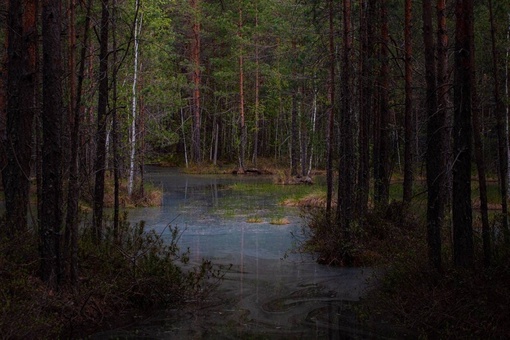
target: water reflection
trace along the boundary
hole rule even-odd
[[[217,339],[222,338],[243,338],[252,336],[258,338],[325,338],[334,339],[376,337],[374,333],[361,326],[352,311],[353,305],[369,286],[373,272],[369,269],[343,268],[332,268],[316,264],[310,256],[288,252],[296,239],[291,235],[299,233],[302,222],[295,208],[283,208],[278,205],[278,195],[255,191],[232,191],[229,186],[240,181],[259,186],[272,180],[266,177],[206,176],[183,175],[174,170],[151,168],[149,174],[149,180],[165,189],[162,207],[137,209],[129,213],[132,221],[145,220],[148,226],[170,238],[167,226],[171,220],[183,231],[178,242],[182,249],[190,248],[192,262],[199,263],[204,257],[217,264],[233,265],[221,285],[208,301],[198,301],[185,309],[163,311],[133,328],[100,334],[97,338],[128,337]],[[282,226],[272,225],[268,222],[276,215],[287,218],[290,223]],[[249,216],[257,216],[261,223],[246,223]]]

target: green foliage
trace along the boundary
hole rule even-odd
[[[143,221],[131,227],[128,223],[122,223],[116,239],[112,228],[107,228],[104,242],[98,247],[86,239],[81,248],[85,253],[80,257],[84,257],[88,253],[95,253],[95,257],[100,261],[104,261],[102,280],[97,285],[104,284],[104,277],[112,275],[111,280],[117,281],[120,286],[114,290],[125,292],[124,301],[136,308],[149,308],[162,307],[169,304],[181,303],[187,300],[198,298],[209,291],[223,276],[221,269],[215,269],[210,262],[205,261],[197,268],[187,271],[182,270],[182,266],[188,264],[189,258],[189,250],[181,254],[177,243],[180,233],[179,228],[168,226],[171,236],[169,240],[162,237],[166,229],[159,234],[152,230],[147,230]]]

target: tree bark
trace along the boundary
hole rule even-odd
[[[410,202],[412,198],[413,184],[413,147],[414,136],[413,129],[414,124],[413,91],[413,76],[412,53],[412,36],[411,32],[412,24],[412,0],[405,0],[405,7],[404,41],[405,57],[405,110],[404,117],[405,133],[404,156],[404,170],[403,193],[403,201],[406,203]]]
[[[446,0],[437,0],[436,12],[437,16],[437,71],[436,75],[437,79],[436,87],[437,85],[438,116],[442,118],[442,129],[441,136],[442,140],[440,157],[442,157],[443,169],[452,169],[452,163],[451,127],[453,123],[449,101],[449,97],[451,85],[449,80],[448,57],[448,39],[446,17]],[[451,170],[447,170],[444,176],[444,182],[440,193],[443,197],[445,208],[451,201],[452,179]]]
[[[354,119],[351,109],[351,94],[350,90],[351,80],[351,75],[350,71],[351,65],[350,57],[352,46],[351,19],[351,0],[343,0],[343,37],[342,60],[341,85],[340,149],[339,166],[337,220],[345,241],[349,243],[351,236],[351,222],[353,218],[354,174],[354,166],[355,162],[353,137],[354,139]],[[351,254],[346,253],[344,259],[346,265],[350,265],[352,261]]]
[[[192,78],[193,85],[192,106],[193,125],[192,142],[192,154],[194,162],[198,163],[202,161],[201,148],[201,94],[200,90],[201,78],[200,62],[201,44],[201,38],[200,33],[201,29],[200,20],[200,0],[190,0],[193,19],[192,27],[191,48]]]
[[[12,235],[26,231],[27,227],[27,213],[29,198],[32,146],[32,127],[37,106],[36,102],[37,82],[37,19],[38,1],[11,1],[9,8],[8,24],[10,28],[7,37],[8,44],[7,53],[8,57],[7,72],[6,132],[3,142],[6,158],[6,163],[2,170],[2,177],[5,196],[7,233]]]
[[[138,17],[139,9],[139,0],[135,0],[135,10],[136,16],[134,26],[134,56],[133,73],[132,96],[131,118],[130,139],[129,137],[130,145],[130,163],[128,185],[128,195],[131,196],[133,192],[134,179],[136,170],[135,163],[137,131],[136,127],[137,117],[137,97],[138,73],[139,69],[138,65],[139,53],[139,37],[142,25],[142,18]]]
[[[240,135],[239,160],[239,171],[244,174],[245,166],[245,158],[247,139],[247,132],[245,122],[245,105],[244,82],[244,55],[242,39],[243,21],[243,11],[241,2],[239,2],[239,9],[238,36],[240,40],[239,57],[239,99],[240,129]]]
[[[8,48],[8,44],[9,26],[5,20],[0,26],[5,38],[2,45],[3,48],[0,53],[0,169],[4,169],[6,165],[7,160],[6,159],[5,142],[7,139],[6,131],[7,131],[6,123],[7,119],[6,104],[7,106],[7,80],[8,72],[7,67],[8,53],[7,55]],[[7,13],[9,13],[9,1],[5,1],[3,10]]]
[[[359,88],[360,107],[359,128],[358,140],[359,148],[359,163],[357,179],[358,184],[357,197],[357,205],[358,210],[357,215],[362,224],[368,208],[368,203],[370,187],[370,149],[369,145],[370,127],[373,99],[373,65],[374,51],[372,42],[374,37],[375,15],[375,0],[361,0],[360,10],[362,11],[360,15],[361,19],[360,23],[361,27],[361,41],[360,46],[361,50]]]
[[[119,68],[117,65],[118,61],[117,26],[117,17],[118,13],[117,8],[117,0],[113,0],[112,25],[112,38],[113,58],[112,63],[114,70],[112,77],[112,142],[113,164],[114,195],[113,218],[113,237],[115,242],[119,242],[120,216],[120,180],[121,178],[120,169],[119,138],[119,131],[118,96],[118,72]],[[139,6],[137,6],[137,10],[135,15],[137,19]]]
[[[260,118],[260,63],[259,48],[258,25],[259,25],[258,0],[255,3],[255,29],[256,35],[254,43],[255,45],[255,105],[254,109],[255,111],[255,126],[253,134],[254,138],[253,145],[253,155],[252,160],[253,166],[257,167],[257,161],[259,150],[259,140]]]
[[[335,77],[336,55],[334,37],[335,39],[334,20],[334,0],[329,0],[328,6],[329,12],[329,53],[330,57],[329,64],[329,86],[328,91],[329,99],[328,118],[326,147],[327,151],[326,179],[327,183],[326,213],[330,219],[332,204],[333,182],[333,140],[335,109]]]
[[[496,45],[496,30],[494,21],[492,0],[488,0],[490,25],[491,29],[491,41],[492,63],[493,79],[494,89],[493,87],[494,100],[496,105],[495,112],[497,123],[498,147],[500,192],[502,212],[502,227],[505,243],[510,244],[510,239],[508,220],[508,163],[509,159],[508,152],[508,147],[506,144],[506,140],[504,110],[505,110],[503,101],[500,95],[500,80],[498,66],[498,55]]]
[[[425,50],[425,69],[426,91],[425,106],[427,114],[427,149],[426,153],[427,187],[427,238],[429,259],[431,266],[438,271],[442,269],[441,248],[441,232],[444,216],[444,198],[441,194],[441,188],[444,184],[444,168],[440,157],[436,157],[442,152],[442,146],[443,136],[445,129],[443,116],[437,114],[438,104],[437,98],[435,53],[436,47],[434,41],[432,22],[432,7],[430,1],[423,1],[423,35]]]
[[[106,156],[106,139],[107,117],[107,111],[109,87],[108,78],[108,46],[109,24],[109,0],[101,0],[102,8],[100,34],[99,71],[99,89],[97,113],[96,151],[96,158],[94,166],[95,180],[93,211],[93,236],[96,242],[100,242],[102,238],[103,210]]]
[[[75,86],[71,85],[70,111],[71,127],[71,141],[69,179],[67,198],[67,212],[66,219],[64,255],[67,267],[66,274],[72,284],[77,284],[78,280],[78,266],[77,262],[78,240],[78,218],[80,189],[79,180],[79,163],[78,155],[80,151],[79,145],[80,135],[81,111],[83,83],[85,70],[86,49],[88,44],[90,24],[90,15],[92,4],[92,0],[88,0],[83,35],[83,44],[80,51],[79,68],[77,78],[74,72],[76,66],[74,59],[76,46],[75,31],[75,20],[76,0],[71,0],[70,5],[70,50],[71,60],[69,64],[69,68],[70,76],[76,84]]]
[[[51,288],[57,288],[60,280],[61,271],[60,244],[60,235],[63,219],[62,205],[63,201],[62,188],[63,160],[62,133],[63,112],[62,97],[62,86],[61,82],[63,78],[62,64],[61,29],[61,0],[44,0],[42,9],[43,75],[43,107],[42,124],[43,128],[42,189],[42,202],[39,231],[40,235],[41,277]]]
[[[473,0],[456,0],[455,13],[456,17],[454,87],[454,155],[456,160],[453,165],[453,230],[454,262],[455,266],[469,268],[473,266],[474,258],[471,194],[471,140],[472,136],[471,117],[472,71],[474,65],[473,34]]]
[[[474,152],[477,169],[479,186],[480,202],[480,208],[482,227],[482,234],[483,250],[484,266],[487,267],[491,264],[492,251],[488,210],[487,184],[486,179],[486,168],[482,140],[482,133],[481,129],[479,101],[476,86],[473,85],[472,91],[473,93],[473,109],[472,120],[473,130]],[[472,83],[476,84],[476,74],[474,69]]]
[[[294,84],[292,91],[291,124],[291,151],[290,149],[291,155],[291,176],[298,176],[299,151],[299,132],[298,121],[297,98],[297,93],[296,84]],[[293,78],[295,83],[296,78],[294,74]]]
[[[390,164],[389,135],[390,128],[389,124],[390,118],[388,91],[389,77],[389,50],[388,52],[389,36],[387,10],[387,0],[380,0],[381,30],[381,37],[380,56],[381,64],[379,76],[379,104],[378,117],[375,129],[377,129],[376,133],[378,140],[376,145],[374,157],[374,199],[376,204],[383,207],[387,205],[389,199],[390,171]]]

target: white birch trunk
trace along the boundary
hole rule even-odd
[[[128,195],[131,196],[133,191],[135,170],[136,137],[136,127],[137,105],[137,91],[138,69],[139,45],[139,35],[141,30],[142,24],[142,20],[141,16],[139,21],[138,15],[135,20],[134,33],[134,70],[132,92],[132,116],[131,127],[129,132],[130,138],[130,163],[128,185]],[[138,13],[139,5],[139,0],[136,0],[135,5],[135,9]]]

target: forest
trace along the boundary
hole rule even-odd
[[[363,235],[369,234],[375,219],[394,214],[403,225],[412,216],[424,216],[416,223],[424,253],[423,271],[435,288],[446,280],[454,290],[463,279],[475,277],[481,286],[509,290],[503,283],[509,276],[510,229],[508,224],[509,156],[509,111],[510,1],[440,0],[235,0],[7,0],[0,3],[0,163],[5,206],[0,235],[0,274],[23,275],[25,283],[1,282],[4,299],[16,305],[15,293],[35,277],[47,291],[76,291],[87,268],[81,268],[86,258],[108,258],[115,247],[141,235],[125,226],[122,213],[127,201],[137,203],[146,196],[145,165],[176,166],[191,171],[245,174],[267,168],[284,172],[285,181],[305,181],[320,172],[326,177],[324,205],[314,214],[313,249],[324,253],[323,262],[343,266],[360,265],[356,247]],[[146,267],[157,261],[174,261],[175,249],[150,236],[138,246],[155,247]],[[499,328],[510,315],[508,303],[500,305],[482,331],[499,336],[510,330]],[[179,282],[194,292],[205,271],[215,270],[204,262],[203,271]],[[111,218],[105,214],[105,197],[111,190],[113,213]],[[179,270],[174,266],[160,280],[177,280]],[[490,306],[497,298],[488,290],[483,302]],[[14,271],[15,263],[31,263],[22,269]],[[88,219],[82,220],[85,204],[90,211]],[[155,261],[162,247],[165,254]]]

